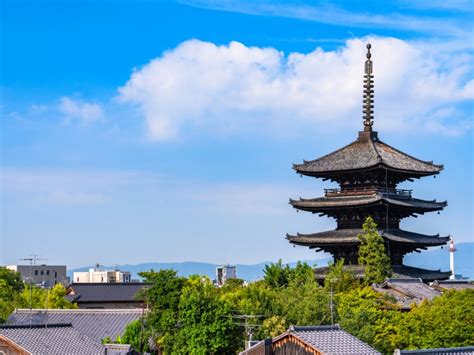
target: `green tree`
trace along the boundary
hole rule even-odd
[[[448,292],[430,302],[426,301],[411,310],[400,324],[399,335],[399,347],[403,349],[415,349],[432,348],[451,347],[472,346],[474,342],[474,289],[467,289],[465,290]]]
[[[349,270],[344,268],[344,259],[341,259],[336,262],[329,262],[328,266],[329,270],[324,281],[324,286],[326,291],[328,292],[331,290],[336,293],[347,291],[354,288],[359,286],[359,282],[353,272]]]
[[[148,335],[159,349],[167,349],[173,341],[174,336],[178,330],[178,318],[179,304],[182,290],[186,282],[185,278],[177,276],[176,270],[162,270],[158,271],[150,270],[151,271],[139,273],[140,276],[143,277],[145,282],[152,285],[144,289],[137,295],[138,298],[143,299],[150,308],[150,311],[146,319],[147,325],[146,329]],[[135,350],[143,351],[148,349],[144,348]]]
[[[360,339],[366,342],[384,353],[392,353],[397,344],[398,338],[397,339],[398,329],[397,327],[403,314],[399,312],[397,308],[386,302],[381,295],[373,291],[371,287],[365,287],[361,289],[358,288],[336,294],[336,300],[337,320],[343,329]]]
[[[182,291],[179,304],[179,327],[171,345],[171,352],[175,353],[190,354],[219,353],[235,353],[242,344],[241,330],[238,329],[231,316],[231,310],[226,303],[220,297],[219,291],[211,282],[208,278],[195,275],[189,278]]]
[[[357,235],[360,241],[358,262],[365,267],[364,274],[364,280],[367,284],[376,283],[380,283],[384,281],[386,277],[390,276],[391,272],[390,258],[388,256],[386,252],[383,239],[379,234],[377,230],[377,225],[371,217],[368,217],[363,225],[363,229],[364,233]]]
[[[71,302],[65,298],[66,290],[62,284],[57,284],[51,289],[42,288],[27,284],[23,289],[17,300],[16,307],[19,308],[38,308],[61,309],[66,309],[77,308],[77,305]]]
[[[283,287],[288,285],[290,273],[290,269],[289,265],[283,265],[282,261],[280,258],[277,263],[273,263],[265,265],[264,272],[264,281],[269,287],[274,288],[278,288]]]
[[[78,308],[77,304],[71,302],[65,298],[66,294],[66,289],[63,285],[58,283],[51,289],[46,289],[46,301],[45,308],[60,309],[73,309]]]
[[[15,309],[18,299],[23,288],[23,283],[19,273],[10,270],[5,267],[0,267],[0,323],[6,322],[5,321],[13,311]]]
[[[141,320],[136,320],[128,324],[125,330],[123,335],[120,339],[120,343],[127,344],[131,345],[133,349],[141,351],[149,351],[148,343],[150,334],[143,320],[139,319]]]

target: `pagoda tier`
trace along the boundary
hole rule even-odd
[[[431,162],[419,160],[388,145],[379,140],[377,132],[372,131],[371,127],[366,127],[364,131],[360,132],[357,140],[342,148],[315,160],[306,161],[302,164],[294,164],[293,169],[300,174],[337,182],[342,186],[354,186],[379,185],[393,187],[403,181],[437,174],[443,169],[443,165],[436,165]]]
[[[338,223],[338,228],[350,228],[361,227],[365,219],[370,215],[380,227],[394,228],[398,228],[400,219],[429,212],[442,210],[447,205],[446,201],[441,202],[416,199],[411,197],[411,193],[406,190],[382,191],[379,189],[372,188],[367,190],[362,194],[354,194],[334,189],[326,190],[326,196],[318,198],[308,199],[301,198],[297,200],[290,199],[290,203],[295,209],[317,213],[321,216],[325,215],[336,219]]]
[[[333,254],[336,260],[344,258],[346,264],[357,264],[357,253],[360,243],[358,237],[364,231],[360,228],[352,229],[339,229],[311,234],[286,235],[289,242],[295,245],[306,246],[317,251],[322,251]],[[392,229],[384,230],[380,229],[379,233],[383,238],[391,260],[392,265],[401,265],[405,254],[420,250],[425,250],[429,247],[439,246],[447,243],[450,237],[439,237],[439,234],[431,236],[420,234],[399,229]]]
[[[424,269],[403,265],[393,265],[392,270],[392,276],[390,276],[394,278],[407,279],[418,278],[427,283],[432,282],[436,280],[444,280],[449,278],[451,272],[443,272],[439,270],[434,270]],[[344,269],[353,273],[358,278],[364,278],[364,268],[358,265],[345,265]],[[315,269],[315,277],[317,281],[323,282],[326,276],[329,271],[329,267],[320,267]]]

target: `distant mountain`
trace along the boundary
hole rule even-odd
[[[407,255],[404,259],[404,263],[407,265],[425,268],[428,269],[440,269],[443,271],[449,271],[449,256],[448,247],[444,245],[443,249],[439,249],[424,251],[420,253],[414,253]],[[454,261],[455,273],[474,280],[474,242],[467,242],[456,244],[457,251],[454,254]]]
[[[129,271],[132,273],[132,278],[139,278],[137,273],[144,271],[148,271],[152,269],[156,271],[163,269],[173,269],[177,271],[180,276],[186,277],[193,274],[205,275],[212,279],[216,279],[216,267],[223,264],[216,264],[197,262],[181,262],[179,263],[146,263],[134,265],[127,264],[114,266],[101,266],[102,268],[112,270],[116,268],[120,270]],[[237,276],[245,280],[250,281],[263,277],[263,271],[266,265],[272,262],[262,262],[262,263],[250,265],[241,264],[237,264]],[[310,265],[326,266],[330,258],[314,260],[310,261],[304,260]],[[67,275],[72,277],[72,273],[76,271],[88,271],[90,267],[85,267],[69,270]],[[288,264],[292,267],[296,265],[296,261]]]
[[[216,264],[197,262],[182,262],[178,263],[146,263],[134,265],[127,264],[114,266],[102,266],[106,269],[113,269],[116,267],[121,270],[132,272],[132,277],[136,279],[139,272],[151,270],[170,269],[177,270],[179,275],[186,277],[193,274],[205,275],[212,279],[216,278],[215,273],[216,267],[222,264]],[[449,271],[449,253],[446,246],[442,249],[430,250],[419,253],[414,253],[407,255],[404,259],[404,263],[407,265],[436,270]],[[455,253],[455,272],[471,279],[474,279],[474,242],[456,244],[457,250]],[[237,264],[237,274],[239,278],[250,281],[263,277],[263,268],[271,262],[264,262],[251,265]],[[330,258],[316,260],[306,261],[309,265],[326,266]],[[80,267],[82,268],[73,269],[68,272],[70,277],[74,271],[87,271],[90,267]],[[288,264],[293,267],[297,262]]]

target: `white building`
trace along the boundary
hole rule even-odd
[[[226,265],[222,265],[224,266],[220,266],[216,267],[216,280],[217,286],[221,286],[225,284],[226,280],[234,278],[234,279],[237,278],[236,266]]]
[[[97,264],[96,268],[90,268],[89,271],[81,272],[74,272],[72,283],[127,283],[131,282],[131,273],[127,271],[113,270],[100,270]]]
[[[68,286],[67,269],[65,265],[39,265],[33,264],[31,265],[7,265],[6,268],[16,272],[20,273],[23,282],[32,284],[41,287],[53,287],[58,283]]]

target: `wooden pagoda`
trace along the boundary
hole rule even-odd
[[[293,165],[293,169],[299,174],[328,180],[339,183],[339,188],[326,189],[323,197],[307,199],[290,200],[290,204],[296,209],[334,218],[337,222],[337,229],[311,234],[286,235],[289,242],[332,254],[335,260],[344,259],[345,264],[351,265],[357,269],[359,240],[358,235],[362,233],[362,224],[369,215],[374,219],[385,242],[387,252],[391,260],[394,274],[399,277],[419,277],[426,281],[449,278],[449,272],[444,272],[414,268],[403,265],[403,257],[408,253],[446,244],[450,238],[437,235],[425,235],[400,229],[400,219],[443,209],[448,202],[429,201],[413,198],[411,190],[396,189],[399,183],[437,174],[442,170],[443,166],[420,160],[398,150],[379,140],[377,132],[373,131],[373,98],[374,92],[370,44],[367,44],[363,97],[364,129],[359,134],[357,140],[342,148],[317,159]],[[324,274],[324,269],[319,270]]]

